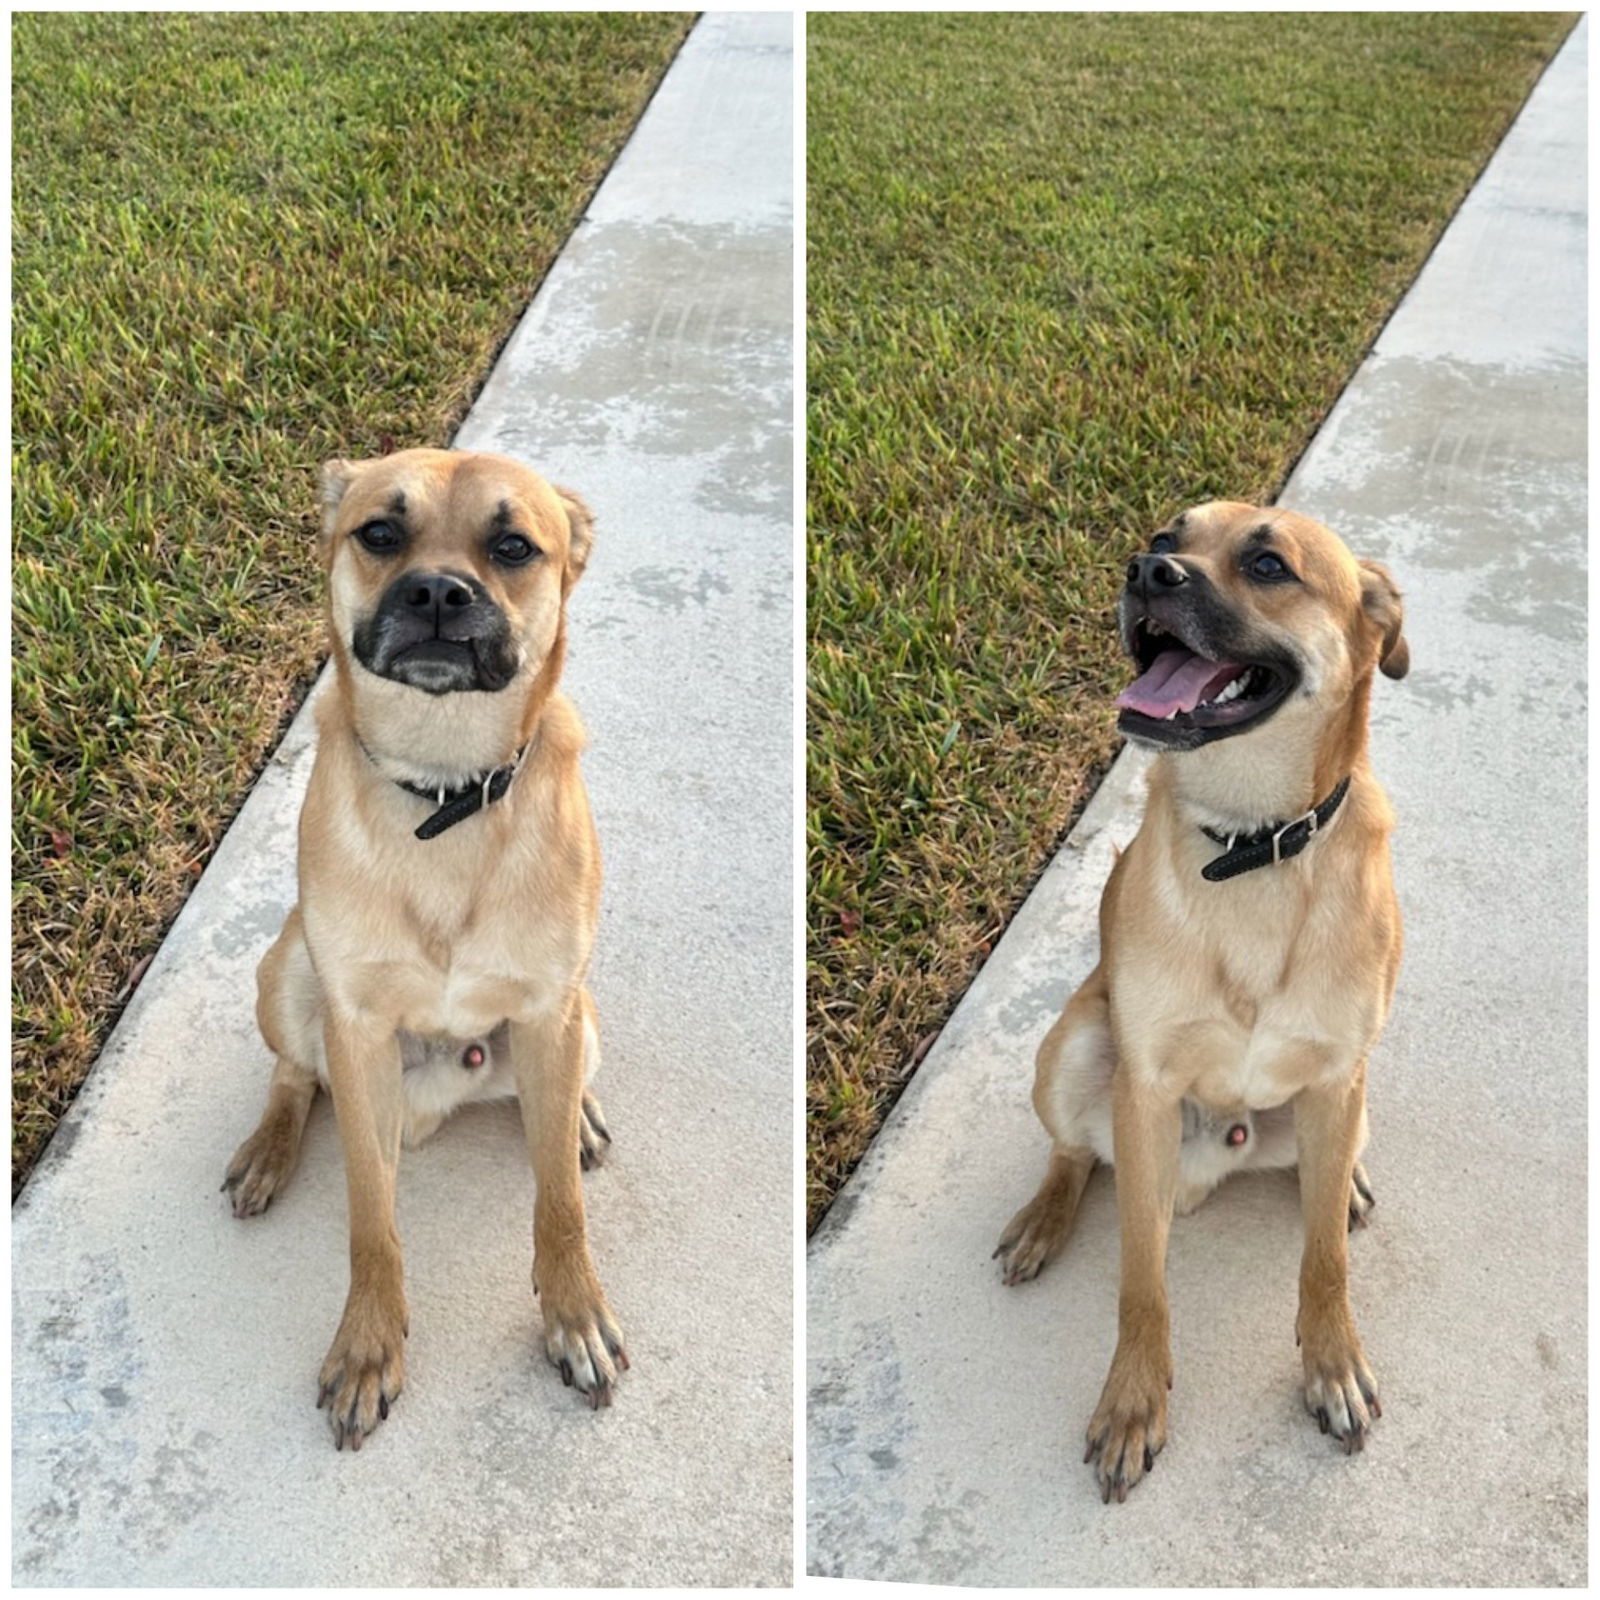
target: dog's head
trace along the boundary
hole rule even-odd
[[[331,461],[322,470],[322,553],[328,577],[329,620],[340,689],[363,745],[386,760],[386,770],[441,783],[461,782],[505,761],[524,744],[559,678],[565,655],[565,599],[588,561],[593,523],[583,502],[518,463],[491,455],[435,450],[410,450],[367,462]]]
[[[327,571],[334,647],[361,673],[427,696],[494,695],[534,681],[561,649],[563,601],[587,563],[592,534],[591,516],[580,500],[517,463],[497,456],[436,450],[411,450],[367,462],[331,461],[322,469],[323,555]]]
[[[1119,698],[1119,729],[1140,742],[1170,750],[1188,750],[1287,720],[1321,722],[1355,698],[1376,667],[1392,678],[1404,677],[1409,665],[1400,593],[1382,565],[1356,559],[1334,533],[1296,512],[1215,501],[1181,514],[1129,562],[1119,613],[1122,641],[1141,675]]]

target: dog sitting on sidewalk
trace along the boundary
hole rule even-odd
[[[1007,1283],[1031,1277],[1064,1246],[1090,1170],[1105,1153],[1100,1118],[1109,1109],[1122,1247],[1118,1347],[1086,1440],[1104,1498],[1121,1498],[1151,1467],[1166,1438],[1171,1363],[1164,1267],[1170,1221],[1180,1197],[1197,1200],[1199,1143],[1184,1143],[1185,1112],[1227,1120],[1292,1116],[1305,1228],[1297,1324],[1307,1409],[1351,1451],[1382,1411],[1347,1299],[1347,1225],[1372,1202],[1358,1159],[1366,1137],[1365,1069],[1391,1004],[1402,946],[1388,847],[1393,813],[1367,762],[1368,703],[1375,671],[1400,679],[1409,666],[1400,594],[1384,567],[1356,559],[1330,530],[1292,512],[1217,501],[1182,514],[1129,563],[1120,609],[1121,640],[1141,675],[1119,699],[1122,732],[1157,750],[1142,827],[1113,868],[1100,905],[1100,959],[1039,1049],[1033,1102],[1054,1143],[1040,1191],[1008,1224],[998,1250]]]
[[[584,503],[515,462],[481,454],[416,449],[362,464],[336,460],[323,469],[323,551],[334,674],[318,712],[318,747],[299,826],[299,901],[258,970],[258,1024],[277,1061],[262,1122],[230,1162],[224,1182],[238,1217],[263,1211],[291,1174],[319,1081],[333,1097],[348,1182],[351,1274],[345,1313],[321,1370],[318,1405],[328,1405],[336,1446],[359,1449],[401,1392],[408,1318],[394,1210],[400,1145],[426,1137],[460,1103],[514,1092],[521,1106],[535,1179],[534,1272],[549,1360],[597,1406],[608,1403],[627,1356],[589,1255],[580,1172],[610,1138],[586,1083],[599,1055],[595,1012],[585,981],[598,916],[600,857],[578,762],[584,731],[558,684],[565,656],[565,601],[589,559],[593,525]]]

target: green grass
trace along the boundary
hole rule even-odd
[[[1115,652],[1110,615],[1126,555],[1170,512],[1206,497],[1272,498],[1573,21],[1572,16],[1471,14],[1079,15],[812,14],[808,26],[809,738],[808,779],[808,1208],[813,1224],[865,1148],[924,1043],[941,1025],[1116,749],[1111,701],[1127,676]],[[1030,1062],[1016,1061],[1017,1095],[1026,1096]]]
[[[155,947],[313,675],[321,646],[314,470],[323,458],[448,441],[494,356],[633,125],[687,30],[688,14],[233,14],[23,15],[13,26],[14,1182],[26,1173],[106,1035],[132,968]]]

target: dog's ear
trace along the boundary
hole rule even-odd
[[[322,512],[320,543],[325,549],[332,536],[339,506],[356,473],[357,464],[346,459],[332,459],[323,464],[320,475],[319,496]]]
[[[570,590],[586,568],[592,547],[594,518],[584,501],[572,491],[554,485],[567,517],[569,529],[569,544],[567,568],[563,584],[564,591]]]
[[[1397,680],[1406,676],[1410,665],[1408,644],[1403,635],[1403,606],[1401,593],[1386,568],[1377,562],[1360,560],[1363,611],[1382,632],[1378,661],[1380,669],[1387,677]]]

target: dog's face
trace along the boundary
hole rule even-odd
[[[592,522],[582,502],[517,463],[496,456],[435,450],[413,450],[366,462],[332,461],[323,468],[323,554],[328,576],[334,649],[343,652],[355,671],[424,696],[493,695],[533,681],[559,645],[563,602],[588,560]]]
[[[1271,721],[1321,719],[1350,699],[1355,688],[1376,666],[1392,679],[1404,676],[1409,664],[1399,593],[1384,567],[1357,560],[1330,530],[1290,511],[1215,501],[1184,513],[1154,536],[1148,550],[1130,560],[1119,612],[1122,641],[1141,675],[1119,698],[1119,727],[1128,737],[1169,750],[1190,750],[1216,740],[1248,734]]]

